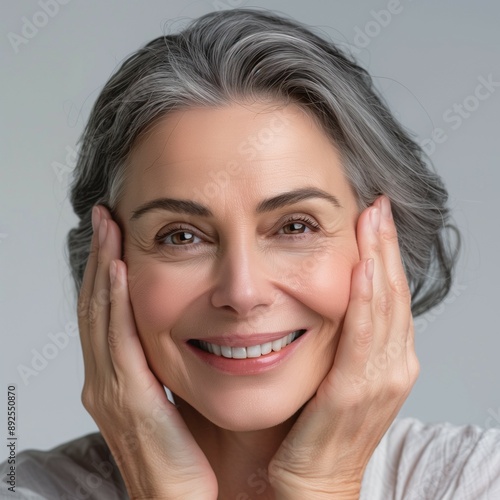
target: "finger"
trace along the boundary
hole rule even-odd
[[[380,206],[381,214],[380,229],[379,227],[381,255],[383,259],[386,272],[387,281],[392,299],[393,311],[393,327],[390,331],[399,339],[401,334],[407,334],[409,331],[411,311],[411,295],[407,279],[404,270],[399,245],[397,231],[392,214],[390,202],[386,196],[382,196],[378,201]]]
[[[78,308],[78,315],[82,317],[87,317],[90,299],[94,286],[95,275],[97,267],[97,255],[99,246],[98,237],[98,229],[101,217],[101,212],[98,206],[94,206],[92,212],[92,225],[93,231],[89,253],[80,289]]]
[[[120,256],[120,245],[121,247],[120,232],[118,226],[110,217],[108,211],[103,208],[103,217],[99,229],[99,247],[97,261],[97,267],[93,291],[89,307],[90,338],[95,358],[100,366],[112,367],[112,363],[109,351],[108,336],[110,313],[110,292],[109,265],[112,259],[118,259]]]
[[[364,259],[353,268],[349,305],[345,317],[342,331],[336,353],[334,367],[340,378],[348,382],[346,389],[350,391],[353,384],[365,383],[366,379],[365,375],[366,365],[373,347],[373,337],[374,333],[372,319],[372,308],[374,263],[373,259]]]
[[[127,376],[132,372],[135,376],[140,373],[149,370],[146,358],[138,336],[128,288],[126,264],[122,260],[114,259],[113,262],[115,269],[115,277],[111,284],[111,288],[110,299],[111,303],[109,327],[109,350],[113,365],[117,375]]]
[[[386,359],[388,364],[396,362],[400,369],[402,378],[408,375],[405,371],[409,368],[408,364],[412,362],[412,355],[408,356],[408,337],[411,333],[411,296],[403,266],[399,246],[397,231],[392,214],[390,202],[386,196],[382,196],[377,201],[381,214],[380,229],[379,227],[381,255],[385,266],[388,291],[391,305],[391,320],[387,333]]]
[[[401,258],[396,227],[394,221],[389,200],[386,196],[381,196],[376,201],[374,205],[380,209],[380,221],[378,235],[380,256],[383,263],[385,274],[385,289],[379,289],[374,293],[378,297],[374,301],[376,308],[374,323],[385,329],[385,344],[382,351],[374,358],[374,365],[381,369],[389,376],[390,372],[384,370],[390,366],[393,367],[392,376],[406,377],[409,360],[407,353],[407,342],[410,331],[411,309],[409,289]]]
[[[88,317],[90,300],[94,285],[95,276],[97,267],[98,237],[97,231],[101,215],[97,206],[92,209],[92,223],[93,231],[89,253],[79,293],[77,311],[79,328],[79,332],[86,373],[95,369],[95,364],[92,347],[91,347]]]
[[[371,303],[373,328],[376,333],[374,337],[374,349],[375,355],[383,351],[386,347],[392,310],[392,302],[389,288],[387,282],[385,265],[381,249],[381,245],[379,233],[380,223],[380,207],[375,203],[361,214],[358,222],[357,235],[360,258],[366,260],[372,258],[374,261],[373,294]]]

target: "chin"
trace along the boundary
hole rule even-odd
[[[235,432],[247,432],[258,431],[271,428],[280,425],[291,417],[295,413],[271,412],[263,410],[260,412],[250,413],[246,412],[240,415],[227,415],[223,416],[219,415],[210,420],[214,425],[227,430]]]
[[[247,432],[263,430],[278,426],[294,416],[298,415],[310,398],[314,395],[315,391],[311,388],[310,393],[304,397],[298,397],[300,393],[292,394],[282,392],[283,397],[276,397],[276,392],[262,390],[244,394],[219,394],[212,398],[197,398],[195,404],[185,401],[200,414],[214,425],[233,432]]]

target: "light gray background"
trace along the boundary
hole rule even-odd
[[[2,68],[1,116],[0,251],[0,298],[2,331],[0,405],[0,436],[6,436],[6,385],[17,384],[19,449],[46,448],[98,429],[79,401],[84,371],[79,338],[66,336],[68,345],[50,352],[50,334],[69,332],[76,319],[71,280],[65,261],[65,236],[76,220],[66,196],[73,159],[72,151],[100,89],[121,61],[146,42],[205,13],[222,8],[258,6],[280,11],[316,28],[351,50],[372,75],[399,120],[422,140],[432,137],[433,129],[443,129],[431,157],[448,188],[455,219],[463,234],[464,246],[459,265],[456,288],[446,304],[416,321],[416,346],[421,365],[421,375],[399,415],[416,417],[428,422],[447,421],[457,424],[475,423],[483,427],[500,426],[499,299],[499,223],[498,219],[500,86],[493,87],[482,101],[472,99],[480,77],[500,83],[500,4],[494,0],[446,1],[376,0],[351,2],[310,0],[306,2],[223,0],[187,2],[173,1],[68,1],[44,21],[42,2],[28,0],[4,4],[0,24]],[[31,368],[33,354],[42,351],[54,357],[25,384],[19,373],[20,364]],[[15,50],[11,41],[13,34],[22,35],[25,18],[41,26]],[[473,111],[459,123],[452,106],[465,102]],[[393,12],[390,21],[376,13],[390,8]],[[0,447],[0,461],[7,457],[4,443]]]

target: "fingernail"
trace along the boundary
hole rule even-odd
[[[380,211],[377,207],[373,207],[370,213],[370,219],[373,230],[377,233],[379,228],[380,222]]]
[[[99,245],[102,245],[105,239],[107,231],[107,221],[106,219],[102,219],[100,223],[99,230]]]
[[[392,213],[390,200],[386,197],[384,195],[381,202],[382,214],[385,218],[390,219],[392,218]]]
[[[98,210],[97,206],[94,206],[92,209],[92,217],[91,215],[92,222],[93,232],[97,232],[96,231],[99,226],[100,214],[99,208]]]
[[[370,282],[373,278],[374,270],[374,259],[371,258],[367,260],[365,266],[365,273],[366,277]]]
[[[115,280],[116,276],[117,266],[115,260],[111,261],[109,269],[109,273],[111,284],[113,284]]]

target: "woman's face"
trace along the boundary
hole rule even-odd
[[[218,108],[193,108],[168,114],[137,141],[129,156],[129,173],[117,211],[124,231],[124,259],[128,267],[130,297],[140,338],[152,371],[165,386],[218,426],[234,431],[255,430],[277,425],[296,413],[314,394],[331,367],[349,299],[351,272],[359,257],[355,230],[358,213],[356,200],[342,172],[339,155],[320,128],[296,104],[280,108],[262,104],[233,104]],[[258,356],[257,348],[241,350],[242,346],[261,345],[265,353],[271,340],[303,328],[308,331],[280,351],[245,359],[231,359],[204,351],[187,341],[194,339],[212,340],[226,354]],[[287,195],[297,190],[321,190],[331,197]],[[153,209],[140,210],[148,201],[161,200]]]

